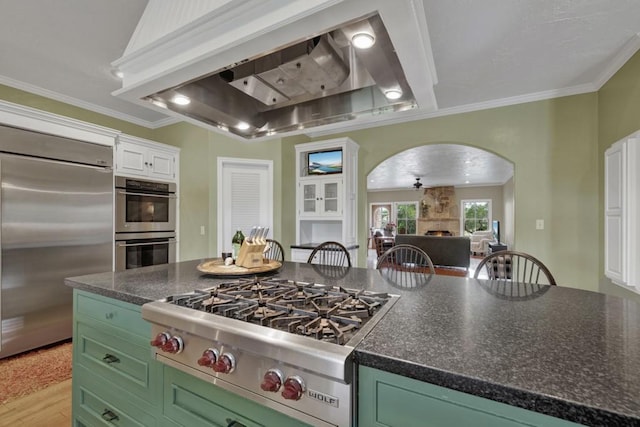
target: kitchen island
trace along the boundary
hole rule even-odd
[[[401,296],[385,316],[356,348],[354,357],[362,372],[382,373],[458,392],[478,400],[473,405],[481,408],[485,402],[495,402],[586,425],[640,425],[640,307],[634,302],[591,292],[562,287],[522,286],[512,292],[492,282],[446,276],[432,276],[428,281],[411,283],[411,287],[400,286],[382,277],[378,271],[358,268],[340,269],[285,262],[278,275],[285,278],[396,294]],[[66,279],[68,285],[82,291],[137,305],[193,290],[207,288],[229,280],[203,275],[195,269],[200,260],[196,260],[161,266],[149,267],[117,273],[104,273]],[[373,401],[367,396],[365,401],[361,383],[360,396],[360,418],[364,419]]]

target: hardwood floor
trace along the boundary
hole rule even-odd
[[[72,380],[70,379],[50,386],[32,394],[10,402],[0,406],[0,426],[25,427],[39,426],[56,427],[67,427],[71,426],[72,414],[71,406]]]

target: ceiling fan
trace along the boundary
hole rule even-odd
[[[416,177],[416,181],[413,185],[413,187],[417,190],[419,190],[422,186],[423,185],[420,181],[420,177]]]

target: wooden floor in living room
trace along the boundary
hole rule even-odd
[[[25,427],[39,426],[56,427],[69,427],[72,423],[71,397],[72,393],[71,389],[72,380],[68,379],[61,382],[49,386],[36,392],[1,405],[0,406],[0,426]]]

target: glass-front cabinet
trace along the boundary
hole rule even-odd
[[[329,179],[315,179],[308,181],[300,182],[301,189],[300,193],[302,197],[300,216],[338,216],[342,215],[341,191],[342,185],[342,180]]]

